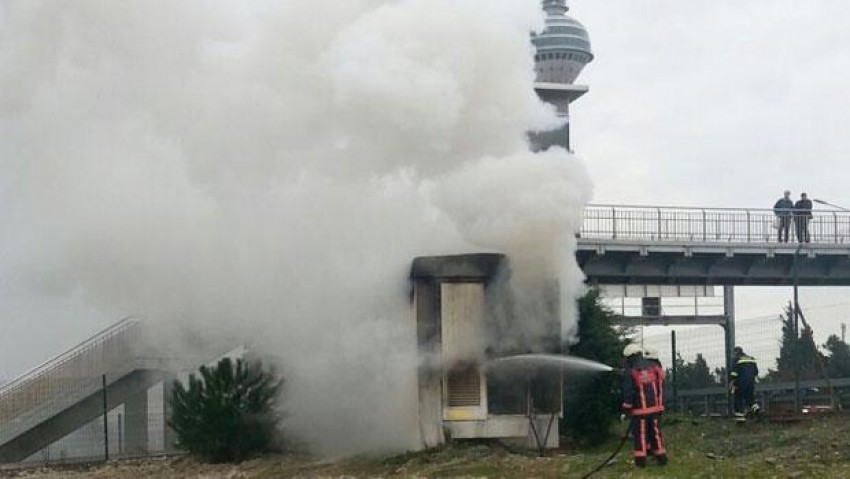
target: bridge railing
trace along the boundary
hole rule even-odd
[[[614,240],[729,243],[762,243],[778,241],[778,232],[774,222],[776,217],[772,209],[697,208],[679,207],[588,205],[585,210],[583,224],[580,234],[582,238]],[[836,211],[813,211],[808,223],[810,242],[816,244],[850,244],[850,212]],[[789,230],[790,242],[795,242],[795,222],[792,218]]]

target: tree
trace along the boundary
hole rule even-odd
[[[814,341],[812,329],[799,320],[800,334],[799,338],[795,338],[793,305],[789,303],[782,317],[782,337],[780,345],[780,353],[777,359],[777,369],[769,372],[768,379],[774,381],[793,381],[798,367],[801,380],[816,379],[824,378],[821,368],[821,364],[825,363],[826,359],[824,355],[820,353]]]
[[[610,430],[618,411],[620,400],[620,378],[617,374],[607,373],[583,377],[571,378],[565,385],[565,404],[563,426],[578,442],[588,445],[596,445],[605,441],[610,435]],[[578,300],[579,315],[578,334],[579,341],[569,349],[570,354],[616,367],[620,364],[623,349],[628,342],[620,330],[614,326],[615,314],[602,304],[598,289],[592,289]]]
[[[203,366],[198,370],[199,377],[191,373],[187,387],[175,380],[170,400],[172,414],[169,424],[176,433],[178,446],[207,462],[238,462],[258,453],[269,450],[277,437],[277,428],[280,418],[275,406],[283,381],[276,376],[273,371],[265,369],[259,361],[232,360],[226,357],[212,367]]]
[[[677,353],[676,363],[677,371],[676,378],[677,384],[677,388],[681,390],[706,388],[719,386],[720,384],[717,379],[708,366],[706,361],[702,354],[698,353],[693,363],[686,363],[679,353]],[[668,369],[668,378],[672,379],[672,374]]]
[[[827,372],[830,378],[839,378],[850,377],[850,346],[835,335],[830,335],[823,347],[830,352],[827,364]]]

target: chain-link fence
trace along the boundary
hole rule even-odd
[[[850,309],[848,302],[802,309],[800,316],[798,350],[793,347],[793,328],[783,333],[783,326],[789,327],[793,322],[784,323],[782,313],[752,318],[738,318],[735,325],[735,342],[757,360],[759,368],[759,384],[757,388],[757,400],[767,409],[776,412],[794,407],[795,395],[799,391],[804,412],[841,408],[844,403],[850,405],[850,357],[845,335],[846,327],[843,320]],[[633,330],[633,339],[657,350],[661,361],[670,374],[667,392],[674,407],[697,414],[724,414],[728,412],[727,369],[724,329],[720,326],[660,326],[638,327]]]

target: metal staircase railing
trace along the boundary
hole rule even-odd
[[[596,205],[589,205],[585,208],[583,224],[580,234],[581,238],[621,241],[659,241],[697,243],[762,243],[777,242],[777,230],[774,225],[775,214],[772,209],[700,208],[680,207]],[[822,246],[850,246],[850,211],[820,211],[814,210],[808,225],[811,244]],[[792,220],[789,230],[790,241],[795,242],[795,225]]]
[[[107,373],[116,379],[122,375],[131,372],[134,367],[134,346],[139,335],[139,321],[133,318],[125,318],[94,336],[28,372],[0,388],[0,445],[4,443],[97,391],[101,388],[101,376]]]

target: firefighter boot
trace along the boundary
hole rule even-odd
[[[659,466],[666,466],[668,462],[668,458],[666,454],[662,454],[655,456],[655,458]]]
[[[634,462],[636,467],[641,468],[645,468],[646,466],[647,461],[646,457],[635,457]]]

